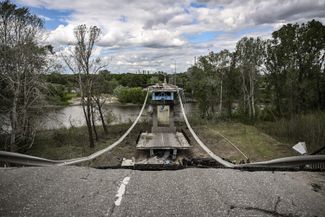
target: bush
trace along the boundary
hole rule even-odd
[[[53,104],[58,105],[68,105],[70,100],[74,97],[76,96],[76,94],[68,92],[67,88],[65,86],[58,84],[49,84],[48,87],[49,88],[49,92],[47,96],[48,101]]]
[[[257,107],[256,112],[257,110],[257,116],[259,120],[266,121],[275,121],[276,119],[275,113],[273,108],[270,106],[265,106],[262,108]]]
[[[145,92],[141,89],[143,88],[137,87],[130,88],[128,87],[118,86],[118,87],[114,89],[114,93],[118,99],[120,103],[127,103],[142,104],[145,98]]]
[[[288,119],[284,118],[273,122],[263,122],[256,125],[263,129],[267,133],[272,136],[279,137],[277,138],[283,139],[294,144],[300,141],[305,142],[310,153],[311,152],[317,149],[325,144],[325,112],[315,112],[317,113],[295,115]]]

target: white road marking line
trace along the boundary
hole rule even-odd
[[[122,198],[124,194],[126,189],[126,185],[129,183],[130,177],[125,177],[122,182],[118,190],[116,195],[117,199],[116,198],[115,204],[116,206],[120,206],[122,199]]]

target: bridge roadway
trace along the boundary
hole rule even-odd
[[[99,170],[99,169],[70,166],[66,167],[53,166],[49,167],[0,168],[0,216],[129,216],[279,216],[283,217],[292,216],[325,216],[325,173],[299,172],[251,172],[228,169],[200,169],[194,168],[175,171],[141,171],[122,169]]]

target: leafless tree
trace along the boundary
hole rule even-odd
[[[105,99],[101,99],[101,96],[96,95],[94,98],[94,100],[97,106],[100,117],[102,124],[104,132],[107,134],[108,132],[106,124],[103,113],[103,109],[102,109],[104,102],[105,104]]]
[[[96,119],[95,115],[96,117],[94,106],[95,108],[94,101],[92,101],[91,106],[91,118],[92,126],[94,133],[96,142],[98,139],[98,135],[95,124],[96,120]]]
[[[89,144],[92,149],[95,146],[94,141],[94,134],[97,135],[95,124],[95,116],[93,106],[93,88],[94,74],[99,73],[97,72],[106,66],[102,64],[99,58],[94,59],[93,55],[95,44],[99,37],[100,33],[100,29],[96,26],[92,26],[88,28],[86,25],[79,25],[74,29],[74,34],[76,41],[73,52],[70,56],[63,56],[64,61],[68,67],[73,73],[78,74],[78,80],[83,111],[85,118],[88,131],[89,139]]]
[[[93,100],[97,108],[103,128],[104,132],[107,134],[108,132],[104,116],[103,111],[103,105],[104,105],[106,100],[105,97],[102,96],[103,91],[105,88],[102,83],[103,82],[99,82],[100,77],[98,76],[94,78],[94,83],[93,81],[94,86],[93,91]]]

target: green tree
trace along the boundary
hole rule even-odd
[[[225,74],[229,74],[231,67],[231,59],[232,57],[230,52],[226,49],[216,53],[211,52],[208,57],[208,58],[211,63],[213,67],[214,73],[216,74],[216,78],[215,80],[217,83],[219,87],[219,91],[217,91],[219,96],[219,115],[222,116],[223,105],[224,91],[224,80]]]
[[[241,75],[241,79],[242,85],[241,84],[242,94],[242,103],[241,103],[244,113],[248,115],[250,119],[254,119],[256,116],[256,92],[258,88],[258,81],[261,70],[264,60],[264,52],[265,42],[259,38],[251,38],[243,37],[236,45],[236,49],[235,53],[236,57],[236,63]]]
[[[236,61],[235,54],[231,53],[230,67],[228,71],[224,74],[224,100],[227,113],[227,116],[230,117],[232,116],[233,107],[233,103],[237,101],[240,97],[241,85],[241,78],[239,69],[236,66]]]
[[[148,84],[148,85],[152,85],[158,83],[159,83],[159,78],[157,76],[153,76],[149,79]]]
[[[218,116],[223,116],[223,104],[225,104],[227,111],[227,115],[231,116],[233,103],[238,96],[238,82],[239,74],[236,68],[234,54],[229,52],[228,50],[223,50],[217,53],[211,52],[206,56],[201,56],[198,60],[197,64],[189,68],[187,74],[189,78],[188,82],[193,93],[194,98],[197,99],[202,118],[212,118]]]
[[[190,83],[193,90],[193,96],[197,99],[202,118],[210,118],[214,117],[216,110],[216,106],[218,101],[219,83],[219,79],[215,70],[215,66],[212,64],[211,59],[213,59],[213,53],[211,53],[207,56],[203,56],[199,57],[197,64],[188,69],[188,73],[190,77]]]
[[[141,87],[135,87],[129,88],[131,87],[118,86],[114,91],[114,93],[117,97],[120,103],[127,103],[142,104],[145,98],[146,93],[145,93]]]
[[[43,26],[42,20],[38,17],[30,13],[29,9],[24,7],[20,8],[8,1],[0,2],[0,90],[1,88],[0,98],[1,112],[10,117],[9,119],[10,131],[9,130],[10,138],[10,151],[17,151],[20,145],[26,146],[30,148],[33,143],[37,128],[37,124],[34,118],[42,113],[44,95],[43,94],[45,86],[41,74],[45,72],[47,61],[47,57],[50,46],[41,46],[38,42],[38,34],[41,33]],[[2,119],[0,123],[5,123]]]
[[[268,41],[267,48],[267,55],[266,62],[268,87],[272,93],[272,101],[275,106],[276,110],[279,115],[287,115],[315,109],[320,109],[325,107],[324,69],[325,27],[318,21],[313,20],[305,24],[287,24],[277,31],[273,32],[272,39]]]

